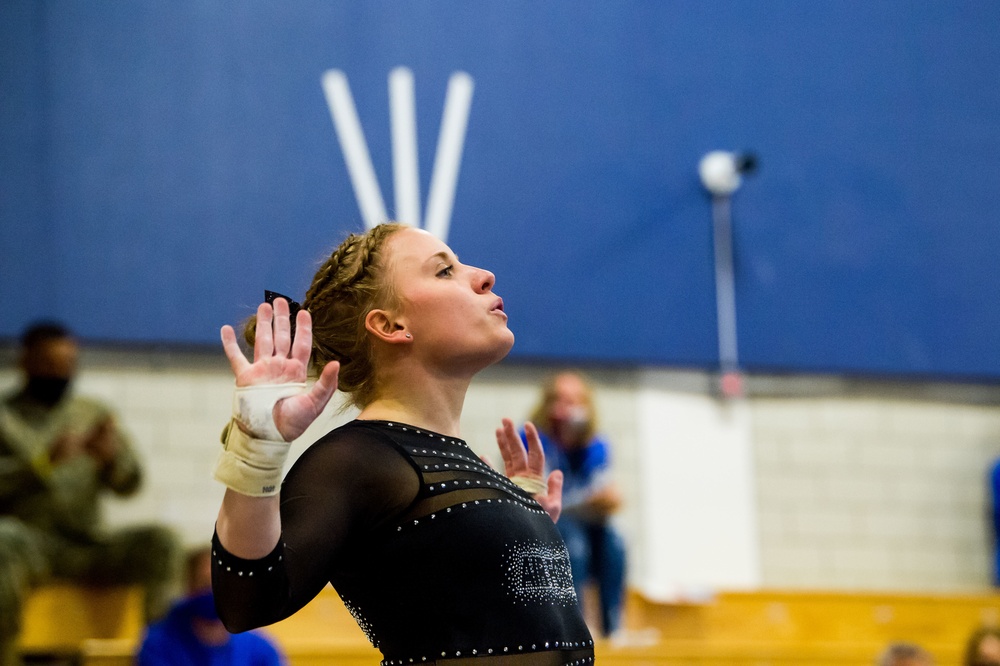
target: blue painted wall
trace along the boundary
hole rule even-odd
[[[448,241],[464,261],[493,269],[516,336],[515,358],[710,367],[718,362],[709,202],[696,176],[697,161],[710,149],[753,149],[762,168],[734,197],[739,356],[749,369],[1000,378],[998,283],[993,263],[1000,249],[1000,4],[993,2],[914,3],[901,1],[517,2],[366,2],[302,0],[276,4],[214,0],[115,3],[9,0],[0,7],[0,336],[14,336],[34,317],[63,317],[89,340],[215,344],[218,327],[250,313],[264,288],[302,295],[318,262],[347,231],[362,229],[361,217],[319,80],[332,67],[347,74],[385,199],[393,207],[387,75],[400,64],[414,70],[422,193],[426,199],[448,77],[457,70],[471,74],[475,87]]]

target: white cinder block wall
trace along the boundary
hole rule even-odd
[[[992,543],[986,473],[1000,451],[1000,407],[917,398],[828,396],[808,399],[768,398],[753,401],[762,574],[763,583],[768,586],[940,590],[981,588],[990,581]]]
[[[749,405],[761,584],[769,588],[862,589],[925,591],[983,588],[989,585],[992,545],[988,521],[987,468],[1000,452],[1000,388],[893,383],[869,384],[826,378],[751,378]],[[108,501],[108,526],[158,520],[173,526],[189,545],[209,539],[223,489],[209,475],[218,450],[218,434],[228,417],[232,383],[223,354],[87,350],[76,390],[103,398],[114,405],[146,463],[148,480],[139,497]],[[655,520],[657,490],[641,484],[637,405],[644,370],[593,370],[602,429],[615,446],[616,470],[628,503],[618,521],[631,545],[630,579],[638,585],[658,564],[645,560],[643,525]],[[529,414],[548,368],[507,364],[485,371],[474,384],[467,401],[462,434],[474,449],[499,463],[492,432],[503,415],[520,421]],[[713,401],[707,374],[660,371],[672,390]],[[16,385],[12,349],[1,350],[0,391]],[[303,439],[308,439],[354,415],[331,410]]]

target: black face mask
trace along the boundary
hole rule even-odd
[[[29,378],[25,390],[28,395],[36,401],[50,407],[58,403],[66,393],[70,383],[70,379],[63,377],[55,377],[35,376]]]

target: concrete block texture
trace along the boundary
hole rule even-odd
[[[959,590],[989,586],[993,541],[988,515],[991,503],[986,484],[988,470],[1000,453],[1000,390],[905,383],[817,380],[815,392],[801,389],[810,385],[806,378],[755,380],[750,377],[746,402],[751,413],[756,512],[762,585],[777,588],[914,590]],[[221,355],[102,350],[99,354],[85,354],[76,390],[108,400],[133,438],[148,470],[147,483],[137,497],[107,501],[109,527],[156,520],[171,525],[190,543],[201,543],[210,535],[223,490],[210,476],[219,448],[219,432],[229,416],[233,380]],[[643,551],[642,515],[657,508],[644,505],[643,467],[635,407],[645,369],[593,369],[602,430],[613,444],[617,475],[627,502],[618,520],[636,556]],[[463,435],[474,449],[500,465],[493,432],[503,416],[522,423],[536,403],[540,383],[555,366],[503,364],[486,371],[473,383],[464,408]],[[657,380],[666,389],[711,395],[711,374],[688,371],[658,371]],[[352,407],[342,411],[338,400],[293,447],[292,461],[317,437],[355,415]],[[9,391],[19,383],[15,369],[0,369],[0,391]],[[638,561],[637,571],[649,566]]]

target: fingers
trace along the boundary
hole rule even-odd
[[[273,310],[274,314],[273,323],[273,335],[274,355],[282,358],[287,357],[291,346],[290,312],[288,302],[282,298],[275,298],[273,305]]]
[[[519,435],[515,428],[513,421],[505,417],[502,421],[502,426],[504,434],[509,446],[513,448],[515,453],[523,450],[523,446]]]
[[[504,429],[501,427],[496,429],[496,439],[504,465],[505,473],[510,474],[513,467],[513,458],[511,454]]]
[[[262,303],[257,310],[254,351],[254,361],[275,356],[284,358],[289,356],[289,352],[293,347],[288,302],[282,298],[275,298],[274,304]],[[311,350],[311,319],[308,312],[300,309],[296,322],[298,335],[294,345],[293,357],[307,364]],[[304,329],[298,328],[304,322]]]
[[[562,490],[564,482],[563,472],[560,470],[555,470],[550,473],[547,482],[547,494],[550,498],[555,497],[559,498],[561,501]]]
[[[496,430],[497,441],[504,463],[506,475],[512,475],[520,473],[525,469],[525,453],[521,439],[516,430],[512,421],[507,418],[503,418],[501,427]]]
[[[271,305],[263,302],[258,308],[256,325],[254,351],[254,360],[255,362],[273,355],[274,348],[272,327],[273,317],[273,311]]]
[[[229,325],[224,325],[221,330],[221,337],[224,350],[227,357],[234,375],[239,375],[249,364],[238,343],[233,327]]]
[[[338,384],[338,378],[340,366],[339,362],[330,362],[325,365],[319,377],[309,391],[311,397],[318,406],[318,410],[321,411],[329,401],[336,389]]]
[[[547,490],[547,501],[545,507],[553,522],[557,522],[561,513],[562,503],[562,491],[564,479],[562,471],[558,470],[554,470],[548,477]]]
[[[312,331],[311,316],[309,312],[301,308],[296,315],[295,337],[292,342],[291,357],[301,362],[304,366],[308,366],[312,350]],[[325,370],[330,364],[323,369]]]
[[[541,476],[544,474],[545,462],[545,458],[538,431],[532,422],[526,422],[525,429],[528,447],[527,458],[527,466],[531,473]]]

